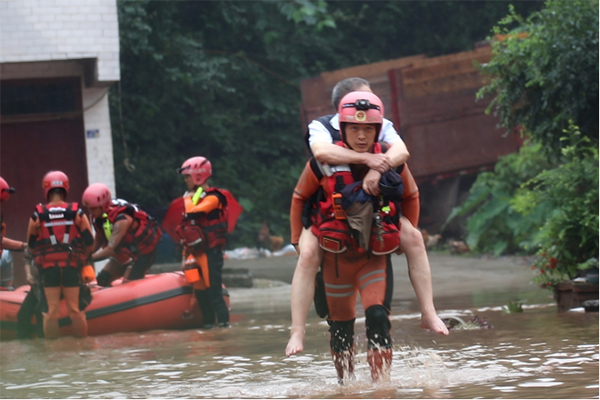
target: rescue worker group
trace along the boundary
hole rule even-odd
[[[182,269],[188,283],[192,286],[202,314],[202,329],[230,327],[228,307],[222,295],[221,276],[228,233],[232,232],[242,209],[228,190],[212,187],[208,182],[212,174],[211,162],[203,156],[188,158],[176,171],[183,176],[187,191],[179,200],[175,221],[170,231],[136,204],[113,197],[108,185],[94,182],[85,189],[81,199],[71,199],[69,177],[63,171],[53,170],[44,175],[41,184],[47,203],[36,206],[29,221],[26,242],[7,238],[3,223],[1,249],[23,251],[28,284],[38,285],[45,303],[42,307],[43,335],[47,340],[60,336],[59,319],[61,299],[65,301],[72,324],[72,335],[87,337],[86,315],[79,305],[87,284],[95,280],[100,287],[110,287],[115,280],[122,279],[123,283],[143,279],[155,260],[156,248],[163,234],[161,226],[183,246]],[[390,254],[402,252],[402,199],[407,197],[405,192],[406,178],[401,168],[391,168],[381,175],[376,196],[363,189],[363,180],[371,168],[365,164],[351,163],[327,164],[310,157],[294,191],[290,215],[293,244],[300,255],[292,283],[292,329],[286,355],[293,355],[303,350],[307,309],[314,300],[318,315],[328,320],[330,336],[330,348],[339,384],[354,378],[354,327],[358,294],[366,313],[367,359],[373,381],[389,380],[392,360],[390,306],[393,283]],[[378,140],[384,123],[384,108],[381,99],[367,89],[346,93],[337,106],[340,140],[335,145],[359,153],[383,154],[390,146]],[[0,176],[0,199],[4,204],[15,190]],[[442,334],[449,334],[442,322],[435,320],[420,325]],[[306,271],[312,284],[304,291],[301,280]],[[106,263],[98,274],[93,265],[101,260]],[[24,314],[30,321],[34,311]]]

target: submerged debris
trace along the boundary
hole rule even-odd
[[[463,254],[469,252],[470,250],[467,244],[463,241],[448,240],[448,244],[450,249],[450,253],[453,254]]]
[[[462,330],[485,329],[489,329],[494,328],[485,319],[478,316],[474,316],[466,322],[461,318],[457,316],[453,316],[442,319],[446,326],[450,330]]]

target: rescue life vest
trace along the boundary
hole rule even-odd
[[[77,203],[65,203],[65,206],[56,206],[48,207],[47,205],[37,204],[35,213],[40,223],[40,233],[36,239],[34,248],[31,249],[34,257],[35,264],[39,265],[43,268],[56,267],[80,267],[84,260],[84,246],[79,229],[75,223],[75,220],[78,213],[82,212]]]
[[[102,232],[102,235],[108,240],[104,224],[108,221],[110,224],[109,231],[111,230],[119,215],[125,214],[133,218],[134,222],[124,236],[115,250],[115,253],[128,255],[135,261],[141,255],[145,255],[153,252],[162,236],[162,232],[156,220],[151,216],[136,205],[121,199],[113,199],[110,207],[107,213],[101,218],[95,218],[94,222],[97,232]],[[137,221],[137,228],[135,226]]]
[[[184,245],[196,252],[201,252],[208,248],[224,248],[227,240],[228,224],[228,211],[227,198],[219,189],[211,187],[207,189],[203,192],[202,199],[209,195],[213,195],[217,196],[221,204],[220,208],[213,210],[208,213],[203,212],[193,213],[186,213],[181,223],[176,229],[176,233]],[[184,202],[192,202],[191,197],[185,196]]]
[[[320,245],[324,250],[335,253],[343,253],[347,251],[354,251],[359,253],[368,252],[377,255],[389,254],[397,250],[400,244],[399,229],[397,218],[397,207],[395,203],[383,198],[371,203],[373,207],[373,219],[371,229],[371,235],[368,248],[361,248],[357,239],[357,233],[349,225],[346,214],[342,206],[344,198],[342,194],[343,189],[356,182],[349,164],[336,165],[325,165],[311,160],[311,168],[319,180],[327,176],[327,190],[323,190],[321,201],[317,203],[317,212],[313,213],[311,230],[317,237]],[[381,153],[381,145],[376,142],[373,149],[373,153]],[[343,142],[338,142],[337,145],[343,146]],[[319,167],[316,171],[314,166]]]

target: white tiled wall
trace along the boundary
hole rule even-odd
[[[84,120],[88,176],[89,183],[104,183],[109,187],[114,198],[116,195],[113,156],[113,146],[111,136],[111,128],[108,99],[108,87],[103,88],[94,88],[84,89],[82,93],[84,113]]]
[[[120,79],[119,58],[119,33],[116,0],[2,0],[0,4],[0,63],[91,58],[97,58],[98,81],[116,81]]]
[[[84,115],[84,122],[88,176],[88,183],[103,183],[107,185],[111,191],[112,197],[117,197],[115,184],[113,154],[113,146],[111,138],[111,127],[109,111],[108,94],[109,87],[101,88],[84,88],[82,92]],[[109,260],[105,260],[95,263],[95,268],[97,273],[103,269]]]
[[[96,59],[96,68],[95,87],[85,87],[82,83],[82,98],[84,113],[84,131],[80,134],[85,135],[88,176],[89,183],[101,182],[108,185],[112,193],[116,197],[110,118],[107,92],[110,84],[120,80],[119,55],[119,33],[116,0],[0,0],[0,79],[31,79],[80,76],[83,80],[84,68],[82,63],[74,60],[87,59]]]

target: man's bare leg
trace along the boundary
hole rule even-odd
[[[317,237],[308,229],[304,229],[300,238],[298,248],[299,256],[292,282],[291,303],[292,325],[289,339],[285,352],[287,356],[299,353],[304,350],[305,328],[307,316],[314,298],[315,286],[315,279],[322,257],[322,250],[318,243]]]
[[[45,339],[54,339],[60,336],[59,324],[60,308],[60,303],[61,287],[43,287],[48,308],[48,313],[42,313],[43,317],[43,327]]]
[[[401,249],[406,255],[409,267],[409,277],[414,290],[419,302],[422,316],[420,327],[444,335],[448,335],[449,333],[447,328],[443,321],[438,317],[434,306],[430,264],[428,258],[425,246],[421,234],[405,217],[401,217]]]

